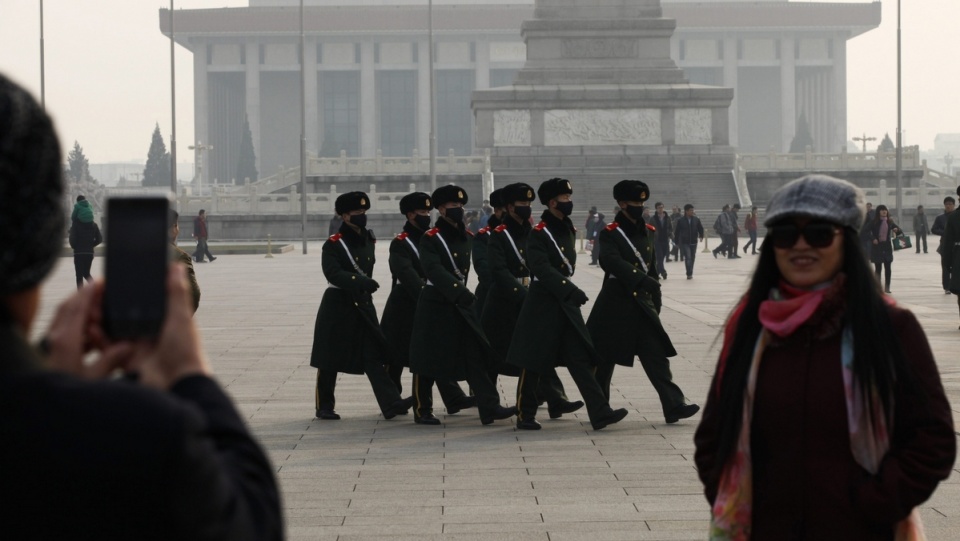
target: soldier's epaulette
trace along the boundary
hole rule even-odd
[[[475,236],[473,232],[468,229],[469,230],[466,230],[467,235],[469,235],[471,237]]]
[[[500,225],[494,229],[496,232],[501,233],[507,230],[507,226],[504,224],[502,224]]]
[[[407,232],[402,232],[396,236],[395,239],[396,240],[402,241],[406,239],[409,235]]]
[[[487,226],[484,227],[478,230],[478,234],[480,234],[480,235],[488,233],[491,229],[491,227]]]
[[[612,231],[616,230],[619,226],[620,225],[616,222],[612,222],[604,228],[608,231]]]
[[[544,221],[539,222],[534,228],[534,229],[538,231],[542,231],[547,225],[548,224]]]
[[[337,242],[342,238],[342,234],[341,233],[337,233],[329,237],[329,241],[333,242]]]
[[[425,233],[425,235],[432,237],[436,235],[439,231],[439,229],[437,228],[432,228]]]
[[[650,230],[655,232],[656,231],[656,227],[650,224],[646,224],[646,228]]]

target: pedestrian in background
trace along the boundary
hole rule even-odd
[[[733,540],[828,539],[865,540],[921,539],[919,507],[951,473],[957,448],[952,415],[927,338],[915,315],[882,295],[860,250],[857,230],[864,221],[863,191],[848,182],[816,174],[789,183],[772,196],[765,215],[767,234],[751,284],[725,324],[723,345],[700,425],[695,433],[695,461],[711,511],[710,539]]]
[[[655,213],[652,215],[650,224],[655,228],[654,236],[655,238],[656,270],[659,276],[666,280],[667,274],[664,264],[665,260],[668,256],[670,248],[670,240],[672,236],[672,222],[669,216],[665,212],[663,203],[655,202]]]
[[[913,225],[916,238],[916,253],[920,253],[921,241],[923,245],[923,252],[928,254],[927,245],[927,240],[928,224],[927,217],[924,212],[924,207],[921,205],[917,207],[917,213],[913,219]]]
[[[752,248],[752,255],[757,255],[757,233],[758,227],[757,222],[758,214],[757,216],[758,206],[752,206],[749,214],[745,217],[744,224],[744,229],[747,231],[750,241],[744,245],[744,253],[746,253],[748,247]]]
[[[102,243],[102,237],[100,229],[95,221],[92,207],[83,195],[79,195],[71,216],[71,227],[68,233],[68,242],[73,250],[73,254],[77,289],[83,286],[84,280],[92,282],[91,270],[95,252],[95,247]]]
[[[956,202],[953,197],[948,196],[943,200],[944,206],[944,213],[937,216],[931,229],[931,233],[940,237],[937,251],[942,257],[944,242],[943,236],[949,215],[954,211]],[[942,286],[945,294],[950,294],[950,290],[949,283],[951,278],[951,274],[947,267],[942,267]]]
[[[672,233],[676,226],[677,221],[682,217],[682,214],[676,205],[672,207],[672,212],[670,216],[671,222],[671,239],[672,247],[666,261],[670,262],[672,256],[673,260],[679,261],[680,256],[679,251],[679,246],[674,242]]]
[[[942,238],[941,266],[945,275],[950,277],[947,286],[948,292],[958,295],[958,308],[960,308],[960,213],[955,212],[951,212],[946,220],[946,224]],[[958,196],[960,196],[960,186],[958,186],[957,191]]]
[[[192,254],[196,262],[203,263],[205,255],[213,263],[217,258],[210,253],[208,245],[208,227],[205,209],[200,209],[198,215],[194,220],[194,227],[193,236],[197,241],[196,251]]]
[[[688,203],[684,205],[684,216],[678,219],[674,233],[674,242],[679,246],[681,259],[685,262],[686,274],[687,280],[692,279],[695,260],[698,242],[703,240],[704,236],[704,230],[701,222],[695,214],[695,209],[693,205]]]
[[[599,244],[599,236],[601,231],[606,227],[605,216],[603,213],[596,213],[594,222],[590,238],[591,241],[590,250],[591,261],[589,266],[598,266],[598,259],[600,251]]]
[[[726,203],[722,208],[721,212],[714,222],[713,229],[717,235],[720,243],[712,252],[715,259],[721,254],[727,256],[731,253],[729,245],[729,234],[733,231],[733,227],[729,222],[730,219],[729,214],[730,207]]]
[[[859,236],[864,255],[866,258],[870,259],[872,250],[872,234],[869,225],[873,223],[875,219],[876,213],[871,202],[867,202],[865,206],[866,210],[865,218],[859,233]]]
[[[194,313],[198,310],[201,293],[193,264],[193,258],[186,252],[181,249],[177,246],[177,239],[180,233],[179,222],[179,213],[171,208],[169,214],[169,237],[171,256],[171,260],[178,261],[184,265],[190,291],[193,310]]]
[[[893,248],[891,239],[900,233],[900,229],[889,215],[889,211],[885,205],[879,205],[876,209],[876,216],[873,222],[869,225],[872,245],[870,259],[874,263],[877,280],[881,281],[881,269],[884,273],[883,281],[885,293],[891,293],[890,288],[892,272],[891,267],[893,259]]]

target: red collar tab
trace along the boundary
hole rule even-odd
[[[475,236],[473,232],[472,232],[468,229],[464,231],[471,237]]]
[[[478,234],[485,234],[487,233],[492,229],[488,226],[486,226],[478,230]]]
[[[646,228],[651,231],[656,231],[656,227],[650,224],[646,224]]]
[[[501,233],[507,230],[507,225],[503,224],[502,224],[495,228],[496,233],[497,232],[501,232]]]
[[[437,228],[433,228],[429,230],[424,234],[431,237],[436,235],[439,231],[439,229]]]
[[[605,229],[609,231],[613,231],[617,229],[619,226],[618,222],[611,222],[611,223],[607,225]]]
[[[534,229],[538,231],[542,231],[547,225],[548,224],[544,221],[542,221],[536,225]]]
[[[329,237],[330,242],[337,242],[342,238],[342,234],[341,233],[337,233]]]
[[[396,236],[395,239],[398,240],[404,240],[410,235],[406,232],[402,232]]]

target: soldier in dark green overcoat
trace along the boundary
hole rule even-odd
[[[616,184],[613,191],[614,197],[621,209],[614,221],[601,231],[599,237],[600,254],[599,263],[605,273],[602,287],[587,322],[595,346],[602,359],[597,368],[596,377],[608,399],[615,365],[633,366],[635,356],[639,356],[642,366],[659,396],[664,415],[668,424],[691,416],[699,410],[699,406],[687,403],[682,391],[673,381],[668,358],[678,354],[659,319],[662,302],[662,296],[655,259],[655,228],[643,221],[644,202],[649,198],[649,189],[645,183],[635,180],[625,180]]]
[[[944,274],[949,277],[947,284],[950,292],[958,296],[958,307],[960,307],[960,211],[953,211],[947,215],[946,222],[940,245],[941,263]],[[957,190],[958,197],[960,195],[960,186]]]
[[[415,192],[402,197],[399,204],[401,213],[407,218],[402,232],[394,238],[390,245],[389,264],[392,276],[392,286],[380,324],[391,350],[391,361],[387,368],[391,378],[399,391],[402,392],[401,377],[404,367],[409,367],[410,338],[413,330],[413,322],[420,293],[425,286],[426,281],[420,260],[418,245],[423,234],[430,229],[430,212],[433,206],[429,195],[422,192]],[[437,387],[449,413],[455,413],[462,409],[475,407],[476,399],[465,395],[458,383],[449,381],[437,381]],[[415,420],[418,424],[440,424],[440,420],[428,412],[422,415],[415,402],[414,406]],[[417,387],[417,375],[412,375],[413,389]]]
[[[375,261],[375,237],[366,228],[366,210],[370,208],[369,199],[364,192],[351,192],[336,198],[335,211],[344,219],[339,231],[323,244],[321,259],[323,273],[328,283],[317,314],[310,365],[318,369],[316,389],[316,416],[324,420],[335,420],[341,418],[335,411],[335,386],[338,373],[366,374],[370,382],[384,417],[388,419],[407,412],[414,401],[403,400],[383,367],[388,361],[388,346],[379,325],[372,297],[380,285],[371,277]]]
[[[473,266],[478,282],[474,292],[478,300],[474,305],[478,318],[482,317],[482,312],[485,305],[488,293],[492,283],[488,260],[488,245],[492,230],[500,224],[500,217],[503,213],[503,204],[501,198],[502,190],[498,189],[491,192],[489,201],[495,212],[488,218],[487,225],[479,229],[472,243],[472,254]]]
[[[540,375],[561,364],[567,367],[586,404],[592,426],[597,430],[623,419],[627,413],[626,409],[612,410],[593,374],[593,366],[599,360],[579,308],[589,300],[585,293],[572,282],[576,260],[575,229],[569,218],[573,208],[571,183],[565,179],[554,178],[544,182],[538,189],[539,200],[547,207],[540,222],[529,235],[527,246],[527,266],[534,277],[521,310],[506,361],[522,369],[517,393],[518,427],[524,429],[537,429],[541,426],[535,420],[538,404],[536,393]]]
[[[520,375],[520,368],[505,362],[519,314],[530,285],[531,276],[526,261],[526,247],[531,228],[530,220],[532,208],[529,203],[534,200],[534,188],[524,183],[515,183],[498,190],[505,206],[502,222],[490,235],[488,257],[491,279],[491,284],[481,323],[494,351],[494,369],[489,377],[495,382],[499,374],[516,377]],[[565,413],[571,413],[584,405],[582,401],[571,402],[567,400],[562,383],[553,367],[542,373],[537,393],[540,401],[547,401],[550,418],[558,418]]]
[[[440,212],[436,227],[426,232],[419,243],[420,257],[427,282],[420,295],[415,317],[410,349],[410,371],[420,376],[414,390],[421,415],[431,411],[433,380],[468,381],[476,396],[482,424],[514,416],[514,408],[505,408],[499,405],[499,394],[487,375],[490,359],[490,345],[481,328],[474,306],[477,297],[467,288],[467,277],[470,270],[471,236],[463,224],[463,206],[468,200],[464,190],[458,186],[448,185],[437,189],[432,195],[433,204]]]

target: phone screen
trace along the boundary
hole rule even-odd
[[[106,248],[104,310],[104,329],[111,338],[131,338],[157,335],[164,319],[166,304],[166,278],[170,255],[168,236],[170,198],[162,196],[120,197],[108,200],[106,216]]]

